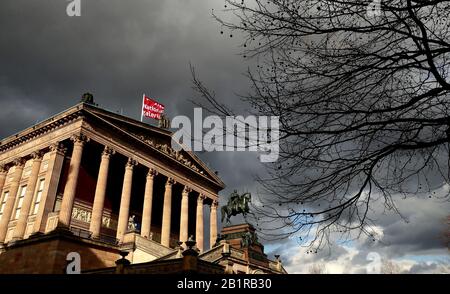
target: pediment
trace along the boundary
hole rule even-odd
[[[212,181],[217,185],[223,188],[225,186],[218,176],[205,165],[193,152],[184,150],[176,151],[171,146],[171,137],[172,133],[168,130],[149,125],[133,119],[129,118],[91,106],[85,106],[84,110],[88,113],[106,122],[111,126],[125,133],[136,140],[138,140],[171,159],[175,160],[180,165]]]

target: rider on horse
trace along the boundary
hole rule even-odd
[[[240,214],[243,214],[244,218],[245,218],[248,213],[250,212],[249,208],[249,204],[251,201],[251,194],[247,192],[241,195],[238,194],[236,190],[231,194],[228,202],[226,206],[222,206],[221,210],[222,214],[222,223],[224,220],[226,216],[228,224],[230,221],[230,217],[233,216]]]

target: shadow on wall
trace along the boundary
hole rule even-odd
[[[50,234],[38,236],[8,244],[0,255],[0,274],[62,274],[66,273],[66,267],[69,262],[65,259],[70,252],[77,252],[81,258],[81,270],[85,270],[97,268],[114,266],[117,259],[119,250],[110,246],[99,244],[74,236],[60,234],[51,232]]]

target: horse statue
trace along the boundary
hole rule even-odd
[[[234,192],[230,194],[230,197],[227,204],[221,207],[222,223],[223,223],[225,218],[227,219],[227,223],[230,224],[230,218],[239,214],[243,215],[244,219],[246,219],[246,215],[250,213],[249,204],[251,201],[251,194],[247,192],[241,195],[240,196],[235,189]]]

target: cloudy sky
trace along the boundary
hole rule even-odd
[[[219,12],[224,6],[223,0],[167,0],[161,1],[139,0],[81,0],[82,16],[68,17],[65,10],[69,2],[64,0],[1,0],[0,8],[0,138],[5,137],[76,104],[85,91],[93,93],[98,106],[139,119],[142,92],[152,96],[165,105],[168,116],[184,115],[192,116],[194,107],[190,101],[196,95],[192,89],[189,64],[193,65],[201,79],[224,101],[233,103],[237,102],[237,94],[244,94],[250,89],[243,73],[251,64],[240,56],[239,37],[235,35],[231,39],[227,32],[220,34],[221,28],[211,16],[212,9]],[[365,273],[380,260],[390,260],[398,271],[415,273],[430,272],[450,272],[448,249],[443,245],[442,234],[446,228],[445,219],[450,210],[450,204],[436,197],[432,199],[397,199],[397,204],[404,218],[383,209],[383,203],[376,203],[378,239],[374,241],[363,238],[345,242],[337,240],[331,248],[312,254],[293,239],[266,243],[266,250],[269,255],[280,254],[289,273],[308,273],[316,264],[329,273]],[[220,152],[200,155],[221,177],[228,187],[222,194],[224,199],[232,189],[259,193],[253,177],[263,170],[255,154],[236,152]],[[448,193],[448,186],[443,186],[437,193]]]

